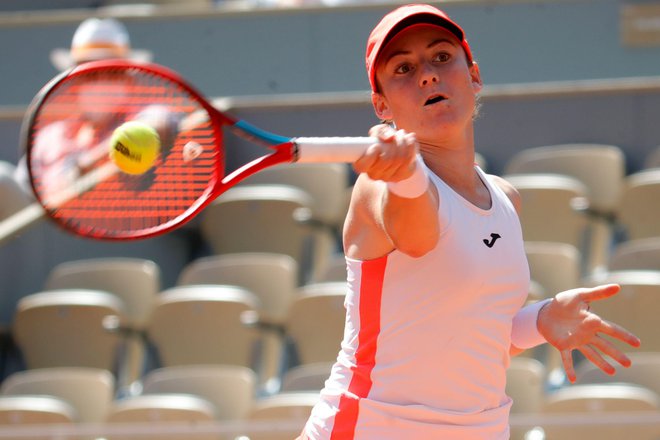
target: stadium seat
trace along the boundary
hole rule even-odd
[[[161,274],[159,266],[151,260],[136,258],[107,257],[63,262],[54,267],[49,273],[43,287],[48,290],[77,288],[82,289],[97,289],[109,292],[119,297],[123,302],[127,320],[126,324],[143,328],[149,319],[156,296],[161,287]]]
[[[329,377],[334,362],[322,362],[318,363],[314,363],[298,365],[286,371],[282,380],[281,392],[287,392],[314,391],[319,392],[324,386],[325,382]]]
[[[540,284],[548,297],[554,296],[556,293],[575,288],[577,287],[581,276],[580,270],[581,266],[581,257],[580,253],[576,247],[566,243],[552,242],[525,241],[525,250],[530,268],[530,275],[532,279]]]
[[[614,375],[605,374],[602,370],[590,362],[585,361],[580,363],[576,368],[577,383],[582,384],[609,383],[628,383],[644,387],[649,389],[660,395],[660,352],[631,352],[626,355],[631,359],[632,363],[629,367],[623,367],[619,364],[615,362],[612,363],[616,370]]]
[[[586,438],[604,440],[619,440],[623,439],[648,440],[657,439],[660,434],[660,427],[651,425],[631,425],[611,423],[589,423],[584,421],[590,415],[601,416],[599,420],[606,420],[618,414],[633,414],[643,412],[657,412],[660,408],[660,399],[657,394],[645,388],[626,384],[588,384],[568,386],[548,394],[543,407],[543,414],[550,415],[582,416],[584,422],[573,427],[569,423],[543,426],[546,440],[581,440]]]
[[[200,225],[202,236],[216,254],[251,252],[262,252],[281,253],[291,256],[297,262],[299,270],[299,284],[314,278],[315,272],[321,270],[328,256],[335,246],[333,236],[326,230],[305,225],[305,220],[310,218],[313,201],[310,195],[300,189],[284,185],[245,185],[229,189],[206,208],[201,216]]]
[[[239,286],[253,293],[259,299],[259,320],[253,324],[260,324],[261,329],[270,328],[273,323],[277,329],[282,325],[289,311],[290,306],[296,292],[298,280],[298,269],[296,261],[290,255],[269,253],[238,253],[210,256],[197,259],[188,264],[182,271],[178,280],[178,285],[197,284],[222,284]],[[261,362],[263,379],[279,377],[280,373],[284,346],[284,342],[280,331],[262,331],[261,336]],[[274,382],[272,386],[278,386]]]
[[[111,424],[122,424],[125,428],[130,429],[130,424],[135,424],[135,429],[147,430],[154,427],[165,432],[155,432],[151,434],[142,433],[135,435],[135,439],[160,440],[165,438],[175,440],[217,440],[218,436],[211,434],[192,434],[188,431],[177,435],[169,431],[170,425],[180,429],[184,426],[193,431],[195,426],[202,423],[211,423],[215,421],[215,410],[212,404],[199,397],[186,394],[160,394],[156,395],[139,395],[115,401],[111,404],[106,421]],[[109,440],[123,440],[127,437],[123,435],[107,435],[102,438]]]
[[[286,323],[286,333],[290,340],[299,364],[309,364],[321,362],[332,362],[336,360],[344,333],[345,317],[345,312],[344,304],[347,287],[346,282],[329,282],[305,285],[301,288],[297,297],[292,304]]]
[[[225,364],[246,366],[258,370],[258,358],[255,354],[259,335],[256,329],[247,327],[243,321],[244,313],[253,313],[259,308],[257,299],[247,290],[234,286],[213,285],[176,286],[160,293],[147,328],[148,337],[152,341],[158,352],[162,366],[192,365],[201,364]]]
[[[616,211],[623,186],[626,169],[625,155],[620,147],[614,145],[592,144],[559,144],[525,149],[514,155],[506,165],[506,174],[550,173],[573,177],[585,185],[588,204],[590,241],[583,255],[588,258],[586,267],[590,270],[595,270],[604,266],[609,246],[613,236],[612,218]]]
[[[632,271],[615,271],[585,279],[585,286],[591,286],[605,284],[617,284],[621,285],[621,291],[615,296],[602,300],[593,302],[591,306],[594,311],[607,320],[617,323],[635,334],[641,341],[641,351],[660,351],[660,339],[658,335],[658,325],[660,313],[660,271]],[[618,341],[612,340],[614,344],[626,352],[638,350]]]
[[[349,165],[342,163],[297,163],[295,164],[283,164],[263,170],[247,178],[243,183],[248,185],[261,184],[270,184],[289,185],[301,189],[311,196],[311,219],[323,226],[331,228],[334,234],[340,233],[347,207],[346,193],[349,183]]]
[[[591,144],[558,144],[524,149],[512,157],[506,165],[506,174],[528,174],[532,173],[553,174],[558,174],[572,177],[582,182],[587,189],[587,197],[589,201],[590,209],[604,213],[612,212],[616,209],[623,184],[625,173],[625,156],[620,147],[613,145]]]
[[[507,371],[506,394],[513,399],[513,404],[511,410],[512,413],[536,413],[541,410],[545,397],[545,381],[547,372],[545,366],[539,360],[523,357],[513,357]]]
[[[5,396],[21,396],[36,395],[56,397],[66,402],[74,409],[76,416],[75,422],[88,423],[99,423],[104,421],[114,395],[115,383],[113,375],[108,370],[89,368],[63,367],[61,368],[48,368],[22,371],[14,373],[5,379],[0,388],[0,395]]]
[[[78,416],[74,408],[64,400],[50,396],[42,396],[30,395],[28,396],[0,396],[0,428],[13,425],[35,425],[58,424],[71,424],[75,423]]]
[[[617,244],[612,251],[608,265],[608,270],[612,271],[627,270],[656,270],[660,271],[660,237],[649,238],[636,240],[623,241]]]
[[[538,414],[542,407],[545,397],[545,386],[547,374],[547,368],[542,362],[536,359],[528,357],[517,356],[512,358],[506,373],[506,393],[513,401],[511,409],[511,414]],[[524,440],[528,429],[511,425],[510,440]]]
[[[233,285],[245,288],[255,295],[259,300],[259,313],[261,318],[281,323],[285,318],[297,288],[298,276],[298,268],[296,262],[291,256],[284,254],[247,252],[245,253],[225,254],[199,258],[191,262],[183,268],[177,281],[178,285],[193,285],[216,284]]]
[[[522,210],[520,216],[524,240],[529,241],[541,241],[567,243],[572,245],[580,250],[584,249],[585,233],[587,224],[585,216],[578,209],[586,203],[587,188],[577,180],[571,177],[547,174],[528,174],[526,175],[509,175],[504,177],[520,192],[522,203]]]
[[[313,407],[319,399],[319,394],[316,392],[307,393],[303,392],[297,393],[282,393],[258,399],[249,417],[250,422],[266,422],[270,421],[274,423],[274,427],[266,431],[262,430],[253,432],[246,433],[251,440],[290,440],[296,438],[300,433]]]
[[[213,405],[215,420],[237,421],[245,419],[252,410],[256,396],[257,378],[253,371],[246,367],[227,365],[191,365],[167,367],[153,370],[144,377],[143,395],[178,394],[186,394],[196,396],[204,399]]]
[[[78,288],[83,289],[100,289],[113,294],[122,299],[125,313],[121,322],[115,323],[122,330],[123,344],[120,373],[120,386],[128,386],[139,378],[144,368],[147,348],[141,335],[150,317],[156,296],[161,287],[161,271],[159,266],[151,260],[136,258],[107,257],[63,262],[54,267],[49,273],[45,282],[45,290]]]
[[[83,289],[62,289],[36,293],[25,296],[18,303],[14,314],[13,335],[25,361],[27,368],[70,367],[78,366],[100,368],[114,372],[121,340],[119,335],[107,331],[103,326],[108,319],[123,315],[124,306],[121,300],[113,294],[104,291]]]
[[[618,208],[618,218],[624,229],[627,240],[633,240],[645,238],[660,237],[660,199],[660,169],[652,169],[635,173],[627,177]]]
[[[319,274],[317,278],[314,282],[323,282],[346,281],[347,277],[347,267],[344,253],[342,251],[333,253],[328,260],[328,261],[323,272]]]

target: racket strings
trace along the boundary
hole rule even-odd
[[[183,215],[209,192],[213,182],[220,178],[224,158],[219,156],[217,145],[221,136],[207,112],[197,99],[177,83],[163,76],[137,69],[119,70],[93,72],[71,77],[56,86],[43,101],[35,117],[30,138],[30,170],[36,194],[52,216],[67,228],[101,238],[140,235],[151,229],[162,228]],[[138,176],[125,174],[112,166],[108,157],[109,141],[115,128],[132,119],[140,119],[156,128],[161,138],[161,155],[150,170]],[[84,178],[94,170],[107,166],[112,172],[96,181]],[[194,114],[199,120],[193,124],[184,122]],[[92,134],[85,135],[82,127],[91,127]]]

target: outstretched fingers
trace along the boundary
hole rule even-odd
[[[613,365],[610,364],[599,352],[589,345],[585,345],[578,349],[586,358],[600,369],[605,373],[609,375],[613,375],[616,371]]]
[[[601,352],[614,360],[624,367],[628,367],[631,365],[631,361],[625,353],[620,350],[611,342],[599,336],[596,336],[593,341],[591,345],[596,348]]]
[[[579,300],[589,303],[599,300],[605,299],[613,296],[617,294],[622,288],[617,284],[604,284],[606,285],[601,285],[590,288],[582,288],[580,292],[577,296]]]
[[[570,382],[574,383],[576,379],[576,374],[574,368],[572,354],[572,350],[561,350],[560,353],[563,366],[567,377]]]
[[[641,343],[640,339],[632,333],[621,326],[615,323],[607,321],[608,320],[601,319],[601,322],[599,332],[619,340],[633,347],[639,347]]]

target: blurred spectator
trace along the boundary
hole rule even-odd
[[[139,61],[151,61],[152,55],[150,51],[133,49],[131,46],[129,33],[121,22],[113,18],[90,18],[83,21],[78,27],[73,36],[70,49],[58,48],[51,51],[50,59],[57,70],[63,71],[85,62],[115,58],[124,58]],[[19,185],[32,197],[32,190],[30,185],[25,154],[19,161],[14,176]]]
[[[58,70],[62,71],[84,62],[113,58],[126,58],[139,61],[150,61],[152,57],[151,51],[143,50],[136,50],[131,47],[129,34],[124,25],[116,19],[110,18],[101,19],[95,18],[90,18],[85,20],[80,24],[75,32],[69,49],[57,48],[51,51],[50,60]]]

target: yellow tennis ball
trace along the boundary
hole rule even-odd
[[[150,126],[140,121],[129,121],[116,128],[111,136],[109,156],[119,169],[126,173],[136,175],[142,174],[149,170],[153,165],[159,154],[161,145],[159,136],[156,130]]]

